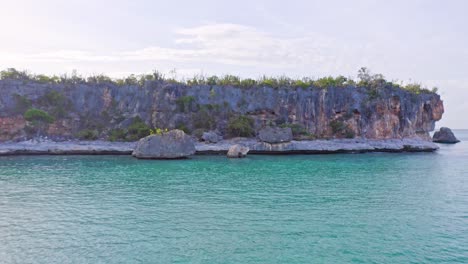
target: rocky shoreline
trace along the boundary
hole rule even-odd
[[[344,153],[387,152],[431,152],[435,151],[439,148],[436,143],[416,138],[392,139],[373,140],[375,139],[347,139],[313,140],[293,141],[289,142],[272,144],[259,141],[253,138],[235,138],[233,139],[223,140],[217,143],[207,143],[199,142],[195,143],[196,154],[221,154],[225,155],[231,146],[237,144],[246,146],[250,149],[249,154],[321,154]],[[136,142],[81,141],[65,141],[61,142],[49,141],[31,141],[14,142],[0,143],[0,156],[15,155],[131,155],[136,146]]]

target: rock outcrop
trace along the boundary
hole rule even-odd
[[[228,151],[227,153],[227,157],[230,158],[242,158],[246,157],[248,152],[249,152],[249,148],[245,146],[239,144],[235,144],[235,145],[230,146]]]
[[[203,132],[201,139],[206,142],[211,143],[216,143],[222,140],[222,137],[215,132],[213,131],[209,131],[207,132]]]
[[[290,142],[293,138],[293,136],[291,128],[287,127],[283,128],[279,127],[267,127],[260,129],[260,130],[258,134],[258,139],[263,142],[272,143],[279,143]]]
[[[439,131],[435,132],[433,136],[433,142],[441,143],[452,144],[460,142],[461,141],[457,139],[451,129],[446,127],[442,127]]]
[[[191,138],[185,134],[182,130],[171,130],[171,131],[163,133],[159,135],[151,135],[141,139],[138,142],[135,149],[132,154],[134,157],[142,159],[173,159],[184,158],[194,154],[195,152],[195,148],[194,143]]]
[[[250,154],[320,154],[343,153],[385,152],[431,152],[440,148],[435,143],[419,138],[391,139],[372,140],[366,139],[343,139],[321,140],[315,140],[293,141],[285,143],[270,144],[264,142],[260,142],[254,139],[236,139],[224,140],[215,144],[196,143],[197,154],[219,154],[228,152],[234,145],[244,146],[248,148]],[[232,151],[234,157],[236,152]]]
[[[223,140],[217,143],[210,144],[199,142],[195,144],[196,154],[226,154],[232,146],[237,144],[248,147],[251,154],[312,154],[335,153],[353,153],[376,152],[428,152],[438,150],[437,144],[419,138],[373,140],[359,139],[345,139],[293,141],[286,143],[271,144],[263,142],[259,142],[254,139],[237,138],[235,139]],[[32,141],[28,141],[4,143],[0,144],[0,156],[7,155],[26,155],[30,154],[37,155],[43,154],[50,155],[77,155],[81,154],[92,155],[110,154],[115,155],[131,155],[137,143],[133,142],[84,141],[69,141],[57,142],[48,140]]]
[[[44,83],[32,80],[0,79],[0,141],[17,140],[30,136],[30,127],[24,117],[25,109],[33,107],[42,110],[53,116],[55,121],[48,124],[42,135],[51,138],[75,139],[84,130],[96,130],[99,139],[106,140],[128,128],[136,118],[152,128],[172,129],[181,128],[187,131],[201,130],[205,131],[218,130],[225,138],[229,137],[229,121],[232,116],[245,116],[252,120],[253,130],[256,133],[267,124],[288,126],[318,139],[336,138],[398,139],[412,137],[418,137],[430,140],[429,132],[434,129],[436,121],[440,120],[444,111],[443,103],[439,95],[429,92],[414,93],[392,85],[386,85],[376,91],[369,88],[350,85],[343,87],[285,87],[273,88],[262,85],[242,87],[211,85],[189,85],[156,80],[146,82],[142,85],[132,84],[119,84],[107,81],[96,82]]]

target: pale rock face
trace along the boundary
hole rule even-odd
[[[41,105],[41,98],[51,91],[61,94],[67,101],[65,114],[63,122],[52,125],[48,135],[50,138],[67,136],[71,138],[83,129],[99,128],[104,139],[113,129],[126,129],[134,117],[138,116],[150,127],[174,129],[182,124],[189,130],[201,129],[221,131],[220,137],[225,135],[230,115],[246,115],[254,120],[254,128],[257,133],[267,124],[298,124],[308,133],[319,139],[345,137],[347,133],[336,133],[329,124],[335,120],[344,125],[346,131],[358,138],[377,139],[398,139],[416,136],[427,140],[430,131],[434,129],[436,121],[440,120],[445,109],[439,95],[432,93],[414,94],[396,87],[387,87],[380,89],[377,96],[371,96],[367,88],[350,86],[344,87],[329,87],[325,89],[314,87],[299,89],[292,87],[284,87],[276,89],[264,86],[242,87],[210,85],[188,85],[155,81],[147,82],[144,86],[128,85],[118,85],[111,83],[98,83],[46,84],[33,81],[11,80],[0,80],[0,142],[25,137],[23,114],[18,114],[16,94],[30,101],[32,107],[41,109],[51,114],[56,110],[53,105]],[[199,127],[203,121],[210,121],[210,127]]]
[[[172,159],[185,158],[191,155],[195,154],[195,146],[193,140],[181,130],[171,130],[171,131],[164,133],[160,135],[151,135],[141,139],[138,143],[132,155],[137,158],[144,159]]]
[[[230,147],[227,153],[227,157],[230,158],[242,158],[246,157],[250,149],[247,147],[239,144],[235,144]]]
[[[13,116],[9,117],[0,117],[0,142],[3,141],[14,140],[19,138],[25,135],[24,128],[25,130],[26,124],[26,120],[21,116]]]
[[[259,140],[263,142],[272,143],[279,143],[290,142],[293,138],[292,130],[288,127],[284,128],[276,127],[266,127],[261,129],[260,130],[258,136]]]
[[[435,132],[433,138],[433,142],[442,143],[452,144],[460,142],[461,141],[457,139],[451,129],[446,127],[442,127],[439,131]]]
[[[211,131],[207,132],[203,132],[202,139],[204,141],[208,143],[216,143],[222,140],[222,137],[215,132],[214,131]]]

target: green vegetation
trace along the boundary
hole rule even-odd
[[[403,86],[394,82],[388,82],[382,74],[371,74],[370,70],[364,67],[358,71],[358,77],[359,81],[356,86],[364,87],[368,88],[369,99],[374,99],[379,97],[379,90],[386,87],[391,87],[400,88],[408,91],[413,94],[432,93],[437,93],[438,89],[439,88],[435,87],[430,90],[426,87],[424,87],[420,84],[416,83],[409,83]]]
[[[71,102],[62,94],[54,90],[52,90],[47,93],[38,99],[38,103],[42,106],[45,106],[49,108],[51,115],[52,115],[56,118],[63,118],[67,116],[68,112],[70,109]]]
[[[27,121],[33,122],[37,122],[50,123],[54,122],[54,118],[51,116],[46,112],[38,109],[32,108],[30,108],[25,112],[24,117]]]
[[[430,91],[428,88],[421,86],[421,84],[415,83],[410,83],[403,87],[403,89],[407,90],[412,93],[414,94],[431,93],[437,93],[438,89],[437,87],[433,87]]]
[[[176,125],[175,128],[181,130],[185,132],[183,133],[190,134],[191,131],[190,130],[185,124],[181,123],[180,123]]]
[[[48,125],[53,122],[54,122],[54,118],[51,116],[46,112],[38,109],[33,108],[29,108],[24,114],[24,118],[28,121],[30,122],[25,128],[26,133],[29,135],[36,134],[36,137],[37,136],[47,129]]]
[[[330,123],[330,127],[332,128],[332,132],[335,134],[343,132],[347,127],[345,123],[343,121],[337,120],[332,120]]]
[[[183,96],[177,99],[176,98],[176,103],[180,111],[183,112],[190,111],[193,103],[195,99],[193,96]]]
[[[309,135],[308,131],[300,124],[282,124],[278,127],[284,128],[287,127],[291,128],[292,133],[294,137],[302,136],[306,136]]]
[[[216,121],[214,116],[209,110],[205,109],[201,109],[201,110],[197,112],[192,114],[192,120],[194,128],[197,129],[211,130],[215,128],[216,124]]]
[[[147,136],[150,135],[150,127],[145,123],[143,121],[140,117],[136,117],[128,128],[127,137],[125,138],[129,141],[135,141]]]
[[[334,120],[330,122],[330,126],[334,135],[339,135],[343,136],[347,138],[353,138],[355,137],[355,133],[354,132],[346,123],[341,120]]]
[[[151,129],[150,132],[151,135],[162,135],[164,133],[168,132],[168,129],[154,128],[156,129]]]
[[[114,129],[109,132],[109,140],[112,141],[136,141],[151,134],[152,132],[151,128],[139,117],[135,117],[130,125],[127,129],[117,128],[119,129]]]
[[[242,115],[238,116],[236,116],[229,119],[227,128],[227,132],[229,136],[234,137],[250,137],[254,135],[254,120],[250,117]]]
[[[65,74],[60,76],[47,76],[42,74],[36,75],[10,68],[0,72],[0,79],[11,79],[27,81],[35,81],[41,83],[55,83],[74,84],[79,83],[102,84],[112,84],[120,86],[127,85],[144,86],[147,82],[162,81],[170,83],[186,84],[190,86],[197,85],[212,85],[232,86],[244,88],[257,87],[290,88],[288,87],[307,89],[311,87],[315,87],[325,89],[332,87],[339,87],[356,86],[369,89],[369,95],[371,99],[379,97],[379,90],[386,87],[401,88],[415,94],[428,93],[437,93],[437,88],[435,87],[431,90],[416,83],[411,83],[403,86],[395,82],[387,81],[382,74],[372,74],[367,68],[363,67],[358,71],[357,82],[351,78],[342,76],[332,77],[331,76],[315,79],[307,77],[294,79],[285,76],[273,77],[262,76],[256,80],[249,78],[244,79],[236,75],[212,76],[196,75],[191,78],[180,80],[176,79],[175,71],[172,71],[172,77],[168,78],[160,72],[154,70],[151,74],[131,75],[124,78],[114,79],[102,74],[91,76],[85,78],[79,75],[75,71],[69,76]]]
[[[18,79],[16,80],[30,79],[31,76],[25,71],[17,71],[16,69],[12,68],[8,68],[8,69],[1,71],[0,72],[0,79]]]
[[[114,142],[115,141],[126,141],[126,134],[127,134],[125,130],[123,129],[114,129],[110,131],[109,136],[109,140]]]
[[[225,85],[240,86],[241,81],[240,77],[232,75],[226,75],[218,79],[219,80],[217,84],[218,85]]]
[[[27,110],[32,107],[32,102],[27,97],[19,95],[20,94],[15,94],[13,95],[15,102],[15,104],[14,113],[19,114],[24,114],[26,110]]]
[[[99,134],[98,130],[85,129],[80,131],[79,131],[76,136],[77,137],[80,139],[85,140],[94,140],[98,139],[99,135]]]

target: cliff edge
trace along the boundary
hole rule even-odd
[[[440,120],[444,111],[443,102],[438,94],[428,91],[410,91],[389,83],[384,83],[377,87],[364,87],[354,83],[335,86],[318,87],[314,85],[290,85],[273,87],[269,85],[256,83],[249,85],[185,84],[163,80],[148,80],[143,83],[120,84],[113,81],[95,81],[43,82],[36,80],[3,78],[0,82],[0,141],[19,141],[40,136],[56,140],[67,139],[97,139],[117,141],[134,141],[149,134],[151,129],[180,129],[196,137],[205,131],[217,131],[225,138],[240,136],[254,137],[261,128],[267,126],[292,127],[295,140],[306,139],[351,138],[378,139],[420,138],[430,140],[429,132],[434,129],[436,121]]]

